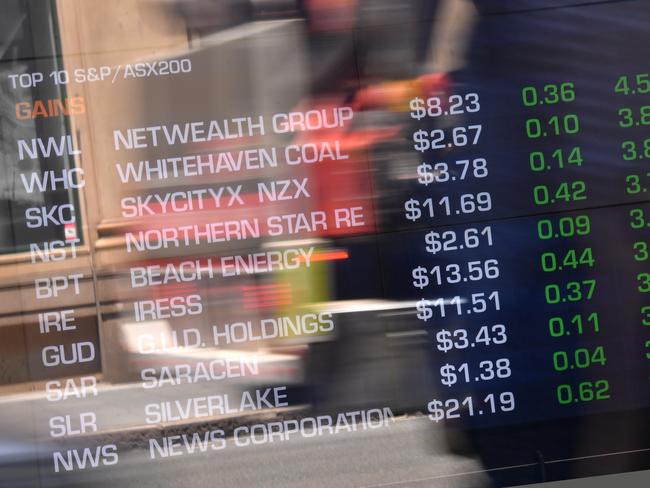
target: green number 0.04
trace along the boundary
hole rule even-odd
[[[576,368],[583,369],[596,365],[604,366],[607,361],[604,350],[604,346],[598,346],[592,350],[585,348],[578,348],[571,352],[567,351],[555,351],[553,354],[553,369],[560,372]]]

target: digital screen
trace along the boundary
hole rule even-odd
[[[222,1],[190,0],[109,2],[6,0],[0,8],[0,446],[0,486],[267,486],[271,487],[514,486],[650,469],[650,22],[650,3],[644,0],[460,0]]]

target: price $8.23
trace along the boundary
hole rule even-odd
[[[476,93],[468,93],[464,95],[458,94],[454,94],[447,97],[443,96],[433,96],[426,99],[418,97],[412,99],[409,104],[412,118],[418,120],[428,117],[432,118],[449,115],[460,115],[466,113],[476,113],[480,111],[479,95]]]

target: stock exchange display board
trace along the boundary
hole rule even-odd
[[[80,0],[36,1],[12,0],[0,8],[0,183],[0,429],[0,486],[274,486],[507,486],[650,469],[650,45],[648,1],[507,0],[239,2],[174,1],[92,5]]]

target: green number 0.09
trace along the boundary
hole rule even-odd
[[[546,240],[560,237],[564,238],[568,237],[589,235],[591,230],[590,221],[588,215],[579,215],[575,217],[568,216],[559,218],[556,222],[549,219],[542,219],[537,223],[538,237],[542,240]]]

